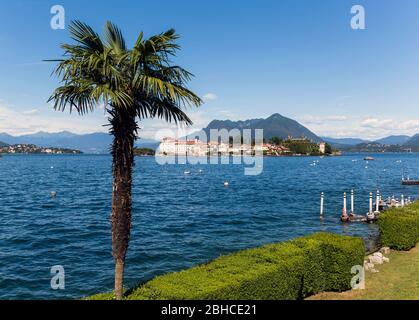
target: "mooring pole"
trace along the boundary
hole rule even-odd
[[[323,218],[324,212],[324,194],[322,191],[321,195],[320,204],[320,217]]]
[[[354,205],[354,191],[352,188],[351,193],[351,213],[354,214],[355,214]]]
[[[380,192],[381,191],[377,190],[376,203],[376,212],[379,212],[379,208],[380,196]]]
[[[347,213],[347,196],[346,192],[344,192],[343,201],[343,214],[346,215]]]
[[[405,205],[405,201],[403,193],[401,196],[401,206],[404,207]]]
[[[373,213],[373,194],[374,193],[370,192],[369,208],[369,212],[370,214]]]

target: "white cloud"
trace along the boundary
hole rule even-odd
[[[32,110],[27,110],[22,112],[23,115],[34,115],[39,113],[39,109],[30,109]]]
[[[410,131],[415,132],[419,131],[419,119],[400,120],[396,120],[387,118],[380,118],[368,117],[361,122],[361,126],[365,128],[372,128],[390,132],[393,131],[405,132]]]
[[[174,135],[180,137],[188,135],[194,132],[199,131],[203,128],[205,128],[212,119],[209,119],[206,113],[202,110],[193,110],[186,112],[192,121],[194,125],[188,127],[180,125],[178,126],[172,123],[168,123],[164,120],[152,119],[145,120],[140,123],[141,130],[140,130],[139,134],[141,138],[154,139],[161,138],[161,132],[167,132],[167,130],[172,131]]]
[[[307,116],[300,117],[298,120],[304,123],[309,124],[319,124],[317,125],[324,124],[330,122],[339,122],[346,121],[350,118],[344,115],[337,115],[321,116],[305,115]]]
[[[71,131],[77,133],[88,133],[108,130],[102,126],[106,123],[104,118],[95,113],[82,117],[76,114],[70,114],[67,112],[64,113],[51,111],[51,106],[46,106],[38,109],[31,109],[23,111],[19,111],[16,107],[10,105],[0,104],[0,132],[6,132],[13,135],[18,135],[35,133],[39,131],[53,132],[64,131]]]
[[[216,94],[212,93],[208,93],[203,96],[203,101],[207,103],[208,102],[214,101],[218,99],[218,96]]]
[[[339,138],[352,137],[357,137],[370,140],[374,140],[391,135],[413,135],[419,133],[419,119],[394,119],[387,117],[377,117],[367,116],[363,117],[347,116],[337,116],[333,115],[327,116],[311,116],[307,115],[298,119],[302,124],[306,126],[315,133],[320,136],[326,136]]]

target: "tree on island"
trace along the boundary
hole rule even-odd
[[[280,145],[283,143],[283,139],[277,137],[273,137],[269,139],[269,142],[270,144],[279,146]]]
[[[326,143],[325,146],[325,154],[330,155],[334,152],[333,148],[332,147],[329,143]]]
[[[188,106],[198,106],[202,104],[201,99],[186,87],[193,74],[180,67],[172,64],[170,58],[175,56],[180,47],[176,42],[179,37],[173,29],[145,40],[141,31],[132,49],[128,49],[120,29],[110,22],[106,24],[103,37],[101,37],[88,25],[79,21],[73,21],[69,28],[71,36],[76,43],[61,45],[64,52],[63,59],[53,61],[58,62],[55,73],[61,80],[62,85],[56,89],[49,100],[54,102],[54,110],[63,111],[68,108],[71,113],[75,109],[81,116],[103,105],[108,115],[110,132],[113,136],[112,152],[113,162],[112,226],[112,251],[115,262],[115,296],[119,301],[123,296],[123,280],[125,261],[130,237],[132,214],[132,169],[134,165],[134,143],[137,138],[139,127],[137,122],[147,118],[158,118],[178,124],[192,125],[192,120],[181,110]]]

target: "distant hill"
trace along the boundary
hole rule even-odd
[[[332,145],[332,147],[342,150],[352,152],[404,152],[408,148],[413,148],[411,149],[419,148],[419,135],[417,135],[417,139],[413,139],[406,135],[393,135],[374,141],[369,141],[356,138],[346,138],[340,139],[325,137],[321,138],[326,142]]]
[[[212,129],[226,129],[228,130],[237,129],[241,130],[246,129],[264,129],[264,138],[267,139],[274,137],[285,139],[291,136],[297,138],[299,138],[303,136],[315,142],[321,142],[322,139],[305,127],[300,124],[296,121],[285,117],[279,114],[275,114],[265,119],[254,119],[243,121],[217,120],[212,121],[204,130],[209,138],[211,128]],[[194,135],[190,135],[191,138]]]
[[[410,137],[406,135],[394,135],[392,136],[391,136],[374,141],[376,142],[385,145],[403,145],[412,137]]]
[[[362,139],[356,138],[336,138],[326,137],[322,137],[325,143],[326,142],[330,144],[334,144],[345,145],[351,146],[363,143],[368,142],[368,141]]]
[[[2,147],[6,147],[9,145],[5,143],[1,141],[0,141],[0,148]]]
[[[411,145],[405,145],[384,144],[377,142],[371,142],[363,143],[353,146],[348,146],[342,150],[346,152],[370,152],[374,153],[391,152],[409,152],[407,151],[419,152],[419,134],[416,142],[413,140]]]
[[[18,136],[14,136],[4,133],[0,133],[0,141],[5,141],[3,142],[10,145],[19,144],[33,144],[42,147],[46,147],[63,148],[80,150],[84,153],[97,154],[104,154],[109,153],[110,147],[112,143],[112,136],[106,133],[77,134],[65,131],[62,132],[54,133],[41,132],[33,134]],[[159,143],[153,140],[147,139],[139,139],[136,144],[137,147],[150,148],[155,149]]]
[[[392,152],[401,152],[405,151],[401,146],[397,145],[385,145],[378,142],[365,142],[367,143],[363,143],[353,146],[347,146],[346,148],[342,149],[347,152],[369,152],[373,153]]]
[[[405,147],[412,148],[418,148],[419,150],[419,134],[416,134],[416,135],[412,137],[408,140],[407,140],[403,146]]]
[[[112,140],[109,134],[105,133],[79,134],[63,131],[64,132],[53,133],[41,132],[33,134],[18,136],[13,136],[4,133],[0,133],[0,140],[10,144],[33,144],[42,147],[67,148],[80,150],[85,153],[107,153],[109,149],[109,146]]]
[[[342,150],[347,149],[356,145],[362,144],[363,143],[367,143],[368,141],[362,139],[356,138],[340,138],[322,137],[323,141],[328,143],[335,149]]]

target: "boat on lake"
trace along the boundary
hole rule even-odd
[[[367,161],[373,161],[376,159],[372,157],[365,157],[364,160]]]
[[[403,178],[401,182],[403,186],[404,185],[419,185],[419,180],[412,180],[409,178],[405,179]]]

